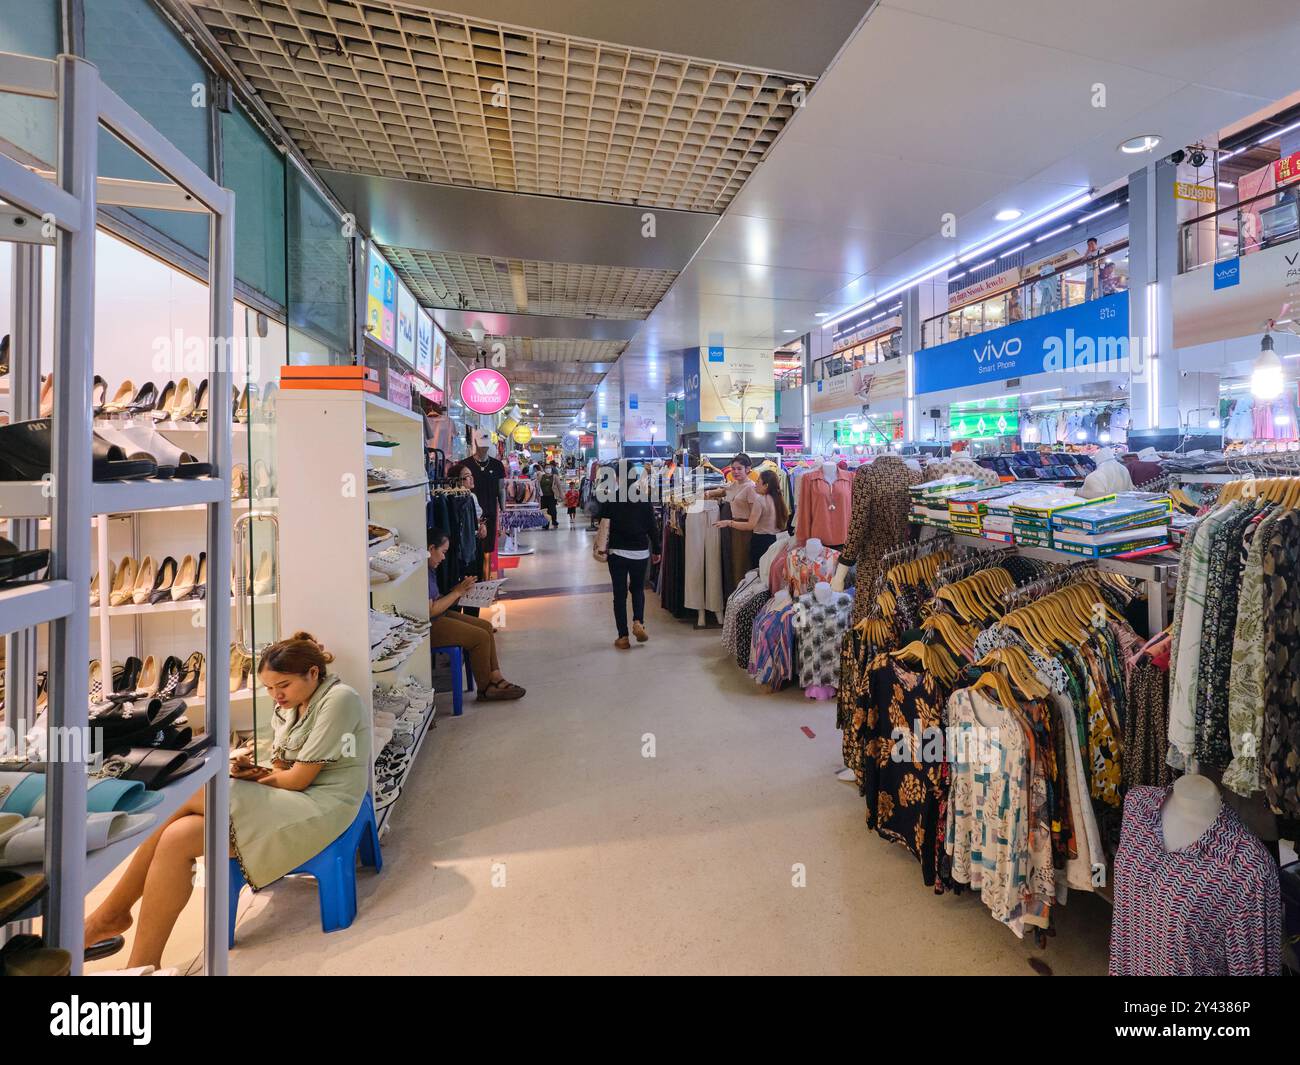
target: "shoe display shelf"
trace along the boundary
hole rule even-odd
[[[275,468],[279,471],[280,613],[285,630],[308,629],[336,656],[331,669],[359,693],[368,713],[373,714],[373,685],[396,685],[409,676],[431,688],[431,655],[428,635],[423,636],[394,668],[377,673],[371,661],[370,611],[391,609],[418,619],[428,618],[428,587],[420,567],[391,581],[371,585],[369,528],[372,524],[395,530],[397,541],[426,552],[427,487],[422,417],[375,395],[358,391],[281,389],[278,402]],[[369,491],[367,467],[409,471],[397,489]],[[379,449],[367,443],[367,426],[398,446]],[[400,799],[379,813],[382,830]]]
[[[89,722],[88,654],[108,640],[107,674],[116,640],[105,611],[92,635],[89,604],[94,540],[107,545],[111,515],[129,515],[131,523],[153,521],[186,507],[204,512],[185,539],[190,551],[207,553],[208,571],[204,624],[196,628],[182,610],[158,615],[187,626],[187,646],[202,648],[208,665],[204,712],[214,741],[198,768],[162,790],[163,802],[152,810],[158,824],[202,787],[207,805],[205,848],[210,866],[224,866],[228,852],[228,760],[231,516],[231,373],[218,352],[228,350],[233,331],[234,199],[104,84],[93,65],[69,55],[52,60],[0,53],[0,83],[8,93],[51,101],[58,123],[60,153],[56,172],[44,174],[0,152],[0,196],[5,214],[25,221],[0,230],[13,249],[12,301],[12,342],[8,405],[14,423],[40,415],[42,300],[52,301],[54,332],[46,341],[53,378],[49,438],[49,474],[32,481],[0,481],[0,516],[20,550],[48,546],[51,558],[44,579],[0,589],[0,630],[6,638],[5,726],[21,734],[36,721],[35,678],[42,653],[49,679],[46,723],[50,734],[86,736]],[[97,213],[100,205],[148,207],[204,214],[209,218],[209,273],[202,333],[211,339],[207,380],[213,424],[207,442],[212,474],[192,479],[93,480],[91,394],[97,345]],[[86,895],[118,868],[151,833],[145,830],[87,855],[87,758],[50,759],[46,775],[45,876],[49,885],[37,915],[45,945],[69,951],[74,975],[82,971]],[[227,878],[210,878],[204,889],[204,970],[218,976],[227,972]],[[97,176],[99,142],[103,129],[138,154],[163,179],[125,183]],[[56,283],[42,290],[42,255],[52,255]]]

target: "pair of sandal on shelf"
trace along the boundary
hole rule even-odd
[[[193,478],[211,475],[211,463],[203,462],[166,438],[151,426],[118,426],[102,425],[94,430],[92,438],[92,479],[99,482],[151,478]],[[46,417],[0,426],[0,481],[39,481],[50,475],[53,443],[52,419]]]
[[[26,577],[34,577],[39,579],[39,574],[49,565],[50,555],[49,549],[21,550],[11,541],[0,536],[0,585]]]
[[[110,561],[108,606],[115,607],[131,604],[140,605],[205,599],[207,575],[206,551],[196,557],[187,553],[179,563],[173,556],[167,556],[156,567],[152,558],[147,556],[139,562],[127,555],[117,567]],[[90,606],[98,606],[101,600],[100,573],[95,573],[90,586]]]
[[[147,381],[137,390],[129,379],[122,382],[111,400],[107,398],[107,382],[96,374],[93,382],[92,401],[97,417],[149,417],[159,422],[207,422],[209,413],[208,391],[209,383],[205,376],[194,385],[188,377],[166,382],[161,390],[151,381]],[[250,389],[246,386],[242,391],[232,384],[231,392],[233,417],[236,422],[245,423],[249,420]],[[49,406],[52,412],[52,385],[43,385],[41,414],[48,414],[45,405],[46,388],[50,388]]]
[[[183,661],[178,656],[167,656],[160,665],[155,655],[147,655],[143,660],[132,655],[125,663],[112,665],[111,689],[104,689],[102,666],[99,660],[91,661],[89,669],[89,697],[92,705],[149,699],[167,700],[188,698],[202,692],[202,685],[206,675],[204,654],[196,651]]]
[[[236,464],[232,470],[231,487],[231,497],[234,502],[242,499],[265,500],[275,496],[275,486],[268,464],[259,458],[253,465],[253,475],[251,483],[247,467],[242,464]]]

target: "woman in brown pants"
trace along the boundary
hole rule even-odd
[[[468,576],[444,595],[437,585],[436,570],[446,555],[449,543],[448,532],[432,527],[428,532],[428,566],[429,612],[431,621],[430,640],[433,647],[461,646],[468,655],[481,700],[509,700],[521,698],[526,690],[506,681],[499,667],[493,629],[489,622],[451,609],[457,601],[473,587],[476,578]]]

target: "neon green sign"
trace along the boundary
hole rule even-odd
[[[951,440],[979,440],[1019,434],[1019,420],[1017,407],[1004,400],[988,400],[974,403],[955,405],[950,409],[949,427]]]

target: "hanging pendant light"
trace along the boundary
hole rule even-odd
[[[1252,394],[1256,399],[1273,400],[1280,396],[1285,386],[1282,362],[1275,352],[1271,336],[1266,333],[1261,340],[1261,352],[1254,364],[1251,375],[1250,388]]]

